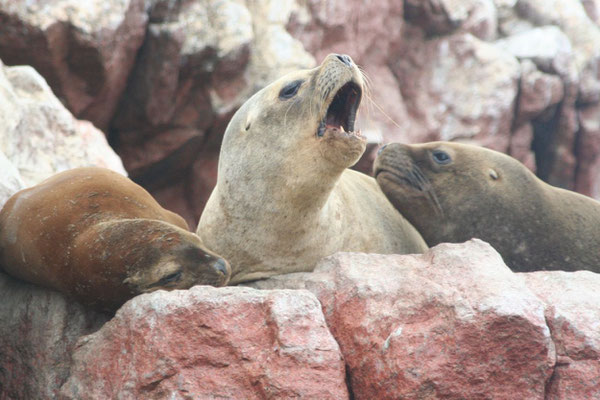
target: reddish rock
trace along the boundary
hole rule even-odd
[[[60,388],[69,375],[71,358],[71,353],[79,337],[91,333],[99,328],[109,317],[87,310],[82,306],[67,299],[61,294],[21,282],[0,273],[0,399],[55,399]]]
[[[544,316],[544,305],[525,285],[522,279],[507,268],[498,253],[487,244],[476,239],[462,244],[440,244],[422,255],[371,255],[356,253],[340,253],[323,260],[313,274],[293,274],[255,283],[256,287],[305,287],[314,292],[321,301],[327,323],[339,344],[347,364],[352,390],[356,398],[374,399],[423,398],[474,399],[542,399],[555,362],[554,348]]]
[[[556,106],[564,97],[564,86],[560,77],[540,72],[532,61],[526,59],[521,62],[521,68],[520,91],[519,100],[517,105],[516,118],[518,124],[529,121],[538,117],[543,113],[554,113],[556,110],[547,110],[548,108]]]
[[[16,184],[19,180],[23,185],[10,185],[15,191],[5,193],[4,197],[23,187],[34,185],[56,173],[71,168],[94,165],[111,169],[126,175],[120,159],[108,144],[104,134],[87,121],[77,120],[54,95],[47,83],[35,70],[28,66],[7,67],[0,62],[0,123],[2,131],[0,135],[0,150],[18,173]],[[3,185],[7,186],[11,180],[7,178]],[[5,169],[3,173],[9,173],[10,169]]]
[[[578,164],[575,185],[575,189],[579,192],[600,200],[600,103],[585,106],[579,109],[579,114],[580,130],[578,133],[576,155]]]
[[[81,399],[118,398],[122,399],[169,398],[285,399],[290,398],[325,399],[348,399],[343,361],[337,344],[327,329],[318,301],[311,293],[304,291],[259,291],[248,288],[216,288],[197,286],[188,291],[158,292],[136,297],[122,307],[113,319],[96,333],[81,339],[74,354],[70,377],[60,392],[63,399]]]
[[[506,152],[509,146],[511,125],[514,117],[514,105],[517,97],[520,68],[516,59],[469,34],[460,34],[425,41],[417,37],[405,38],[403,55],[393,62],[393,70],[399,82],[409,115],[422,126],[422,138],[442,140],[472,141],[496,150]]]
[[[510,139],[510,147],[508,153],[510,155],[522,163],[534,173],[536,170],[536,166],[535,155],[531,148],[534,136],[533,129],[530,123],[526,123],[514,129]]]
[[[597,295],[600,291],[600,274],[587,271],[569,272],[556,271],[548,272],[540,272],[521,274],[530,290],[536,294],[546,305],[546,319],[556,346],[557,362],[554,373],[549,383],[546,399],[550,400],[585,399],[600,399],[600,299]]]
[[[33,66],[49,83],[59,98],[63,100],[76,117],[89,120],[102,129],[107,128],[125,84],[144,36],[147,19],[144,0],[102,1],[81,2],[74,0],[65,1],[27,2],[0,2],[0,57],[8,65],[24,64]]]

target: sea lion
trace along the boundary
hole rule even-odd
[[[430,247],[442,242],[462,242],[475,237],[488,242],[500,253],[508,266],[518,272],[542,270],[588,270],[600,272],[600,203],[583,195],[551,186],[539,179],[521,163],[510,156],[478,146],[445,142],[433,142],[418,145],[390,144],[381,149],[374,163],[374,174],[379,185],[390,201],[420,232]]]
[[[230,275],[230,268],[227,262],[204,246],[199,238],[188,230],[186,222],[179,216],[162,208],[144,189],[118,173],[102,168],[78,168],[57,174],[35,186],[18,192],[11,197],[0,212],[0,266],[8,275],[42,286],[57,290],[74,298],[84,304],[100,310],[114,310],[135,295],[160,289],[185,289],[197,284],[225,285]]]
[[[330,54],[318,68],[293,72],[272,83],[252,96],[233,116],[225,132],[219,159],[217,183],[201,216],[197,232],[207,246],[227,258],[232,266],[232,283],[254,280],[285,273],[313,270],[318,260],[339,251],[390,253],[421,253],[427,248],[419,233],[389,204],[372,177],[346,169],[356,163],[365,150],[367,140],[358,132],[354,132],[354,125],[363,90],[363,77],[349,56]]]

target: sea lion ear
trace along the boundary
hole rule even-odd
[[[500,179],[499,178],[499,176],[495,169],[490,168],[488,172],[489,172],[489,176],[494,180]]]

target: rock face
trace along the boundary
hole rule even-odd
[[[72,352],[79,337],[97,330],[108,320],[108,316],[90,311],[55,292],[20,282],[0,273],[0,399],[53,399],[57,397],[60,387],[69,376]]]
[[[572,273],[554,271],[521,274],[527,285],[546,305],[546,316],[556,348],[557,362],[546,396],[547,400],[566,399],[600,399],[600,300],[597,294],[600,287],[600,276],[586,270]]]
[[[217,288],[198,286],[187,291],[157,292],[136,297],[124,305],[113,318],[85,310],[56,293],[32,287],[0,274],[0,398],[94,399],[99,398],[249,398],[395,399],[399,398],[600,399],[600,335],[598,327],[600,275],[585,271],[572,273],[556,272],[512,273],[489,245],[477,239],[461,244],[442,244],[421,255],[387,255],[340,253],[323,260],[314,273],[300,273],[280,276],[251,284],[260,290],[243,287]]]
[[[74,353],[74,362],[69,379],[62,389],[62,398],[73,399],[119,398],[126,399],[155,398],[216,398],[239,399],[288,398],[347,399],[344,364],[337,344],[327,329],[318,301],[308,291],[259,291],[248,288],[216,288],[197,286],[187,291],[159,292],[137,297],[120,309],[114,318],[95,334],[83,338]]]
[[[445,244],[437,246],[423,255],[407,256],[342,253],[323,260],[313,274],[293,274],[255,283],[259,287],[292,287],[303,286],[314,292],[322,303],[326,320],[345,357],[352,390],[356,398],[406,399],[427,398],[531,398],[543,399],[546,383],[552,373],[555,360],[555,350],[544,317],[544,303],[528,290],[524,282],[506,267],[498,253],[483,241],[473,240],[463,245]]]
[[[148,189],[165,206],[181,214],[194,226],[214,185],[221,138],[230,117],[251,94],[288,70],[311,67],[330,52],[347,53],[364,69],[369,83],[357,125],[372,143],[356,168],[369,173],[378,143],[391,141],[412,142],[447,140],[474,142],[513,155],[549,183],[600,198],[599,141],[595,125],[600,97],[600,48],[599,7],[597,0],[426,0],[326,1],[306,0],[274,1],[111,0],[83,3],[72,0],[54,0],[42,4],[0,0],[0,58],[9,65],[28,64],[35,67],[76,117],[88,119],[103,130],[121,157],[131,177]]]
[[[18,190],[35,184],[60,171],[81,166],[95,165],[109,168],[126,175],[120,159],[109,146],[104,135],[89,122],[75,119],[69,111],[60,103],[44,80],[35,70],[27,66],[7,67],[0,63],[0,123],[2,130],[0,137],[0,162],[2,166],[0,174],[0,205],[4,204],[8,197]]]

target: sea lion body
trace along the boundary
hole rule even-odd
[[[62,292],[75,298],[82,303],[102,310],[113,310],[135,295],[159,289],[189,288],[195,284],[224,285],[231,273],[228,264],[220,257],[206,249],[197,236],[187,230],[187,225],[181,217],[162,208],[145,190],[122,175],[103,168],[78,168],[60,173],[33,187],[20,191],[11,197],[0,212],[0,265],[5,272],[17,278]]]
[[[477,146],[445,142],[433,142],[416,145],[391,144],[382,149],[374,164],[374,172],[378,183],[390,201],[419,231],[430,247],[442,242],[462,242],[475,237],[488,242],[500,253],[509,267],[515,271],[556,270],[588,270],[600,272],[600,203],[583,195],[551,186],[539,179],[522,164],[510,156]]]
[[[362,91],[362,75],[348,56],[330,55],[314,70],[297,71],[287,75],[258,92],[237,111],[227,127],[220,154],[217,183],[202,214],[197,232],[206,244],[229,260],[232,266],[232,283],[265,278],[273,275],[301,271],[311,271],[320,259],[339,251],[390,253],[419,253],[426,249],[425,243],[417,232],[387,201],[372,178],[347,168],[356,163],[366,148],[365,138],[354,131],[354,122]]]

